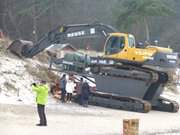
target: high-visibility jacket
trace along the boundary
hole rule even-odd
[[[32,90],[36,92],[36,103],[38,104],[45,105],[47,103],[48,93],[48,85],[46,84],[42,85],[35,85],[37,86],[32,85]]]

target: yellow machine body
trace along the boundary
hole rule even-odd
[[[134,36],[130,34],[120,33],[111,33],[107,39],[104,48],[104,57],[106,57],[116,59],[120,59],[130,61],[139,62],[143,62],[150,59],[151,60],[152,60],[154,55],[158,52],[171,53],[173,49],[160,47],[154,46],[147,46],[144,48],[136,48],[135,44],[135,40]],[[118,45],[121,41],[121,47],[117,47],[120,45]],[[114,49],[115,51],[110,51]]]

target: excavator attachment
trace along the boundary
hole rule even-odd
[[[11,50],[9,51],[16,55],[20,57],[24,57],[22,56],[26,53],[24,52],[27,51],[27,49],[32,47],[33,46],[33,42],[24,40],[15,40],[9,45],[10,46],[6,49]]]

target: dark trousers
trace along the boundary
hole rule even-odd
[[[72,93],[67,93],[67,101],[71,101],[72,97]]]
[[[78,93],[77,100],[80,106],[81,104],[82,106],[82,96],[83,95],[79,94]]]
[[[82,94],[81,97],[81,105],[82,105],[86,107],[88,107],[88,104],[89,96],[85,95]]]
[[[65,102],[66,90],[63,88],[61,88],[61,101],[64,102]]]
[[[46,125],[47,123],[45,112],[45,105],[37,104],[38,115],[39,115],[40,120],[40,124]]]

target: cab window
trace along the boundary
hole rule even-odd
[[[129,43],[129,47],[135,47],[135,38],[133,36],[129,36],[128,39]]]
[[[124,48],[125,44],[125,38],[123,37],[119,37],[115,36],[117,37],[110,37],[107,42],[106,46],[105,50],[106,48],[105,53],[106,55],[118,53],[119,52]]]

